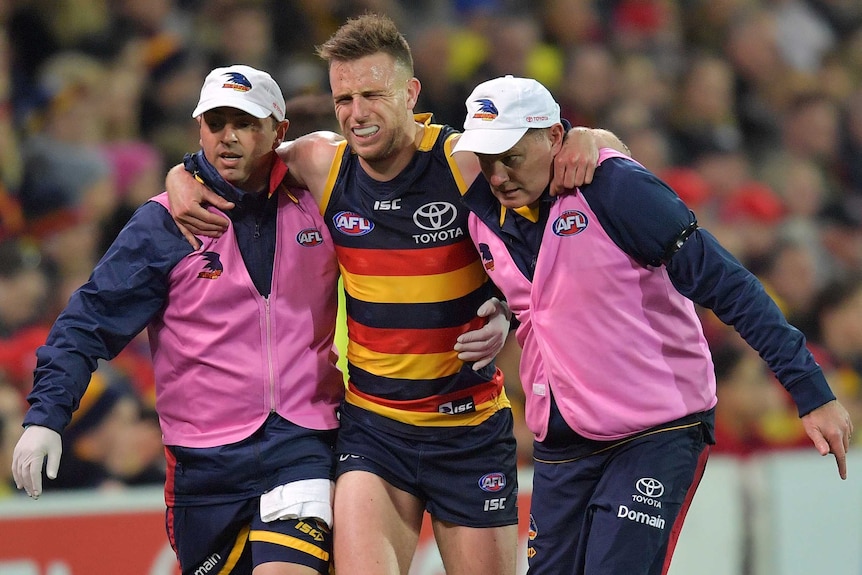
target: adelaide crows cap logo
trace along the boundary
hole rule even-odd
[[[242,74],[238,72],[228,72],[224,74],[227,78],[222,87],[224,88],[228,88],[242,92],[248,92],[252,87],[250,81]]]
[[[499,115],[499,111],[491,100],[486,98],[474,100],[479,104],[479,109],[471,116],[475,119],[489,121],[494,119]]]

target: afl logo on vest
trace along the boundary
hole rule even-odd
[[[374,226],[373,222],[362,216],[356,213],[348,211],[341,211],[333,216],[333,222],[337,230],[345,235],[354,236],[360,236],[371,232]]]
[[[585,230],[588,224],[588,219],[586,215],[580,211],[574,210],[569,210],[562,213],[553,223],[553,231],[555,235],[563,237],[566,236],[573,236],[578,234]]]
[[[306,228],[298,233],[295,240],[301,245],[305,247],[312,247],[320,245],[324,242],[323,237],[320,231],[315,228]]]

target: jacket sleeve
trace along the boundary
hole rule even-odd
[[[41,425],[61,433],[70,421],[100,360],[113,359],[159,313],[167,298],[169,273],[177,263],[192,250],[173,222],[167,210],[157,202],[147,202],[137,210],[94,269],[87,283],[74,292],[65,308],[56,319],[45,344],[38,349],[33,389],[27,397],[30,407],[24,419],[24,425]]]
[[[606,231],[617,245],[642,265],[665,265],[669,277],[677,291],[699,305],[712,310],[721,321],[734,328],[749,345],[757,351],[792,397],[801,416],[835,398],[820,368],[807,348],[804,335],[790,324],[754,274],[747,269],[706,230],[697,228],[694,215],[668,186],[654,175],[629,160],[615,158],[606,161],[599,167],[592,184],[584,189],[585,197]]]
[[[731,254],[706,230],[698,229],[683,245],[667,264],[669,277],[678,291],[696,303],[713,311],[722,322],[733,327],[753,349],[757,351],[792,397],[801,416],[835,398],[819,366],[808,349],[804,335],[788,322],[776,303],[766,292],[760,281]]]

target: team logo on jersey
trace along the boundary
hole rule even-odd
[[[435,231],[444,229],[453,223],[457,216],[457,210],[455,206],[448,202],[432,202],[422,206],[415,211],[413,215],[414,223],[420,228],[427,231]]]
[[[493,493],[501,491],[506,485],[506,475],[500,472],[492,472],[482,476],[477,483],[483,491]]]
[[[583,212],[576,210],[567,210],[560,215],[553,223],[552,229],[555,235],[563,237],[577,235],[586,229],[588,225],[588,218]]]
[[[486,121],[491,121],[497,118],[499,114],[498,110],[492,101],[489,99],[481,98],[473,102],[479,104],[479,109],[473,114],[472,118]]]
[[[324,242],[321,232],[315,228],[306,228],[298,233],[296,237],[296,242],[305,247],[312,247],[320,245]]]
[[[484,243],[480,243],[478,246],[480,254],[483,264],[484,268],[488,271],[493,271],[495,266],[493,256],[488,245]]]
[[[230,72],[225,74],[224,75],[228,78],[221,87],[232,89],[236,91],[245,92],[251,90],[252,86],[251,82],[242,74],[237,72]]]
[[[223,272],[223,266],[220,260],[219,253],[208,251],[202,253],[201,257],[206,260],[203,270],[199,272],[197,278],[208,279],[217,279]]]
[[[345,235],[354,236],[361,236],[367,234],[373,230],[374,226],[373,222],[363,216],[351,211],[341,211],[333,216],[333,222],[337,230]]]

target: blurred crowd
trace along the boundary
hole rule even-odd
[[[552,90],[572,124],[611,129],[629,146],[634,157],[672,186],[720,241],[761,279],[794,325],[804,331],[834,390],[859,425],[862,416],[862,4],[857,0],[68,0],[8,0],[0,3],[0,435],[0,496],[13,493],[7,473],[32,381],[35,353],[55,318],[137,206],[162,190],[166,170],[199,147],[197,125],[190,116],[206,73],[213,67],[241,63],[271,71],[288,99],[289,138],[318,129],[336,129],[326,70],[313,51],[348,17],[371,9],[393,17],[410,43],[422,89],[416,112],[433,111],[437,122],[462,126],[465,98],[477,83],[504,74],[535,77]],[[163,481],[162,457],[146,335],[98,370],[66,434],[60,477],[47,488],[114,487]],[[714,353],[719,389],[717,451],[739,455],[809,445],[789,398],[758,357],[712,315],[701,314]],[[500,357],[512,398],[519,398],[516,348]],[[529,462],[530,436],[520,433],[525,463]]]

